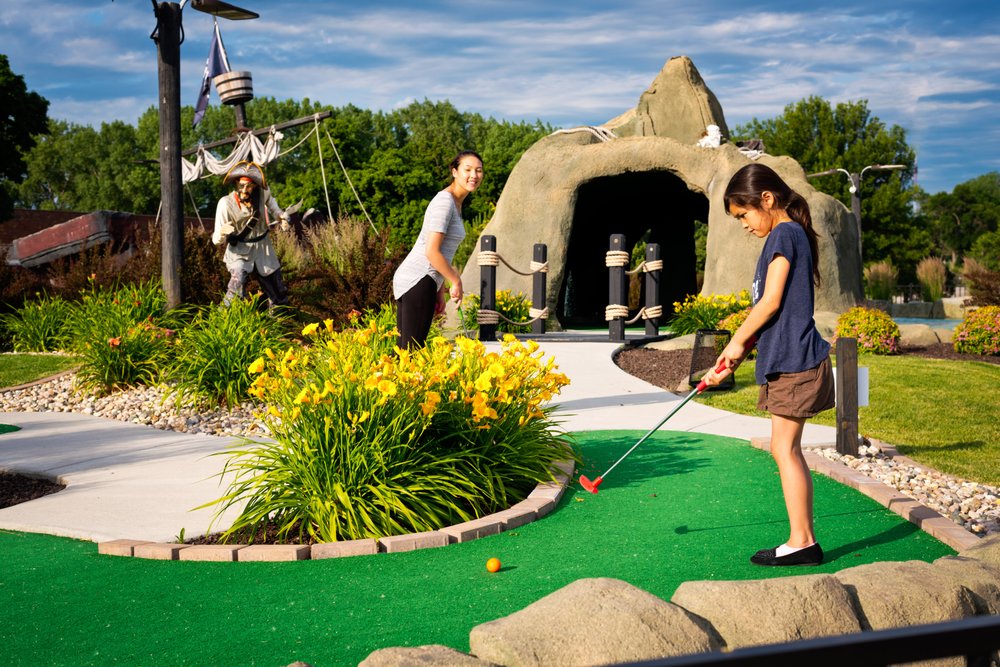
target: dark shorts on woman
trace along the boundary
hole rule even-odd
[[[826,357],[819,365],[809,370],[792,373],[776,373],[767,377],[767,383],[760,387],[757,407],[774,415],[797,418],[810,418],[823,411],[835,407],[835,388],[830,358]]]

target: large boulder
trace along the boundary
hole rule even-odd
[[[763,241],[748,234],[723,211],[723,191],[731,176],[755,157],[728,142],[714,148],[696,145],[706,123],[726,127],[719,103],[686,57],[671,59],[633,111],[605,126],[560,130],[534,143],[515,165],[483,234],[497,237],[497,252],[518,271],[528,272],[535,243],[547,245],[548,267],[546,299],[551,325],[603,322],[608,290],[604,260],[611,234],[625,234],[627,250],[641,239],[660,244],[664,263],[660,302],[667,307],[696,291],[695,224],[709,225],[702,293],[734,293],[749,287]],[[816,310],[842,312],[863,298],[857,231],[852,215],[841,202],[812,188],[801,166],[790,158],[762,155],[757,160],[773,168],[809,202],[819,242],[822,283],[816,293]],[[497,272],[497,289],[531,294],[531,280],[500,266]],[[464,286],[472,293],[480,283],[480,269],[475,252],[461,273]]]
[[[865,630],[879,630],[962,619],[976,614],[977,604],[969,590],[952,577],[944,576],[945,569],[922,561],[872,563],[842,570],[835,575],[847,588],[857,605],[859,617]]]
[[[620,580],[598,578],[578,580],[509,616],[474,627],[470,634],[470,652],[482,660],[508,666],[535,665],[599,665],[638,661],[719,650],[720,642],[711,628],[683,609]]]
[[[440,645],[426,645],[414,647],[397,647],[385,648],[374,651],[357,667],[491,667],[492,663],[485,662],[451,648]]]
[[[851,597],[841,583],[832,575],[804,575],[782,578],[747,581],[695,581],[682,583],[671,598],[672,602],[708,621],[718,631],[729,650],[756,645],[782,643],[825,636],[856,633],[861,631],[861,626],[856,616]]]

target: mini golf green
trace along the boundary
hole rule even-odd
[[[752,579],[836,571],[873,561],[932,560],[955,551],[866,497],[825,477],[815,475],[816,525],[829,560],[818,568],[769,569],[752,566],[747,559],[757,549],[782,543],[787,533],[777,473],[769,455],[737,439],[667,431],[655,434],[609,475],[595,496],[573,484],[555,512],[541,520],[501,535],[441,548],[406,553],[289,563],[215,563],[155,561],[97,555],[96,544],[55,537],[0,531],[0,634],[6,665],[196,664],[285,665],[298,659],[316,665],[355,665],[376,648],[437,643],[468,651],[468,632],[476,625],[512,613],[581,577],[617,577],[666,600],[686,580]],[[643,435],[638,431],[603,431],[576,434],[586,461],[581,472],[592,478],[602,472]],[[484,569],[489,557],[499,557],[503,568],[494,575]]]
[[[7,433],[14,432],[20,430],[20,427],[13,425],[9,425],[0,423],[0,435]]]

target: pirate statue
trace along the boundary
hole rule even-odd
[[[288,304],[287,290],[282,280],[280,266],[274,247],[269,237],[270,228],[278,223],[283,231],[287,231],[289,226],[285,212],[281,210],[267,186],[263,170],[256,162],[243,161],[236,164],[225,176],[224,185],[235,184],[235,190],[220,199],[217,206],[213,241],[215,245],[227,244],[223,260],[231,275],[224,301],[226,306],[235,298],[245,298],[245,282],[251,273],[255,275],[272,308]]]

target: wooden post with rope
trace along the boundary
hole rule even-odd
[[[645,265],[647,269],[645,273],[645,309],[647,314],[651,312],[659,313],[660,303],[660,275],[662,264],[660,257],[660,245],[655,243],[647,243],[645,257]],[[645,323],[645,335],[650,336],[657,336],[659,331],[659,315],[647,316]]]
[[[533,285],[532,294],[532,300],[534,307],[532,314],[534,313],[534,309],[542,310],[546,301],[547,272],[542,270],[536,270],[533,274],[532,281]],[[539,243],[533,246],[533,265],[542,266],[547,266],[547,245]],[[546,331],[546,323],[544,317],[540,317],[530,325],[532,334],[544,334]],[[539,304],[543,304],[541,309],[538,308]]]
[[[626,238],[624,234],[612,234],[610,238],[607,264],[609,271],[609,304],[606,310],[606,318],[609,324],[609,340],[617,342],[625,341],[625,321],[627,317],[627,284],[625,278],[625,266],[628,261],[628,254],[625,250]],[[620,260],[624,254],[624,261]]]
[[[480,310],[496,311],[496,264],[484,264],[480,263]],[[496,341],[497,324],[495,320],[490,323],[479,322],[479,341]],[[481,239],[480,251],[484,253],[496,253],[496,237],[491,235],[484,235]]]

